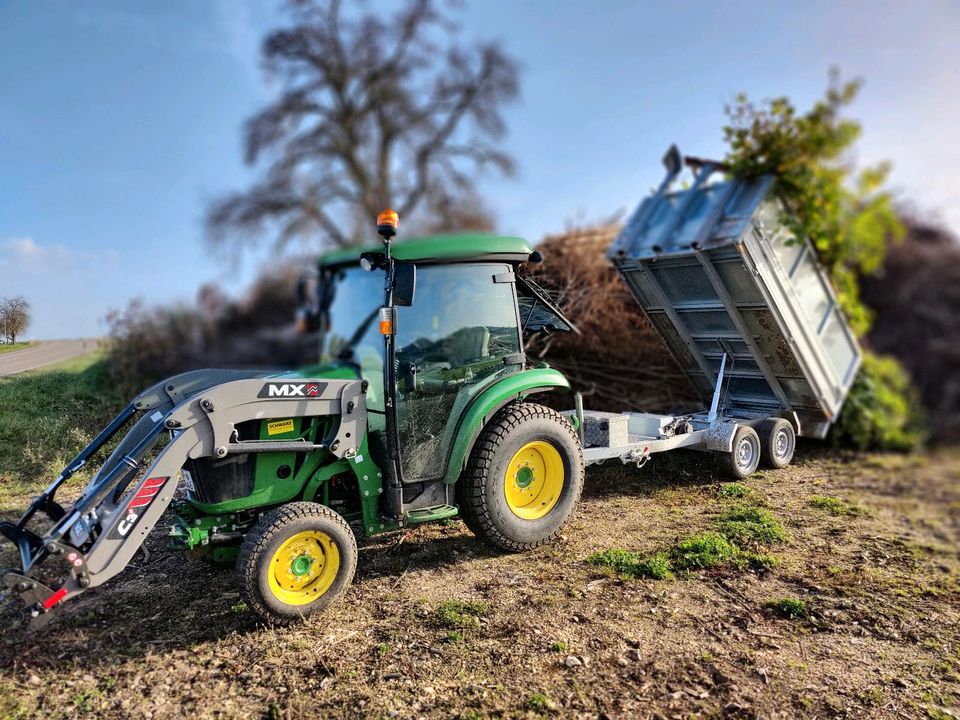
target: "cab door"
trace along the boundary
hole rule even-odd
[[[522,367],[521,343],[512,267],[503,263],[466,263],[451,265],[423,265],[417,267],[417,290],[413,306],[396,308],[397,417],[403,482],[421,482],[439,479],[444,474],[452,440],[459,419],[473,398],[492,383]]]

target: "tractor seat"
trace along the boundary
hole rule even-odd
[[[490,331],[485,325],[461,328],[448,337],[445,343],[447,354],[453,367],[457,367],[465,364],[472,359],[489,356],[489,349]]]

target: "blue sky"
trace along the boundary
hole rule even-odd
[[[671,141],[694,155],[722,155],[723,105],[741,89],[758,98],[787,94],[804,108],[822,93],[830,65],[837,64],[846,76],[863,76],[867,84],[852,113],[865,124],[858,161],[893,160],[892,186],[904,199],[960,231],[960,144],[955,137],[960,105],[954,76],[960,64],[960,5],[954,2],[670,2],[467,0],[461,19],[464,37],[498,38],[521,63],[521,99],[506,111],[510,131],[504,145],[517,159],[520,173],[512,180],[488,179],[481,185],[503,232],[536,238],[629,209],[662,175],[658,160]],[[260,74],[257,56],[259,38],[277,22],[276,4],[265,0],[172,0],[161,2],[34,0],[0,5],[0,296],[24,293],[36,309],[32,336],[42,338],[102,335],[104,314],[138,296],[155,303],[192,299],[199,285],[212,280],[238,294],[265,259],[253,255],[237,268],[207,252],[200,223],[208,199],[244,185],[254,176],[240,161],[240,125],[273,91]]]

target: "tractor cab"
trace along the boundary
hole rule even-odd
[[[348,369],[368,383],[367,399],[369,451],[379,466],[394,469],[396,481],[405,488],[398,512],[415,507],[454,506],[450,481],[459,474],[464,458],[456,455],[457,444],[466,442],[461,431],[465,415],[478,397],[504,379],[524,372],[527,364],[523,349],[523,334],[572,330],[572,325],[536,285],[518,272],[524,263],[540,261],[539,255],[521,238],[474,234],[425,236],[391,244],[389,250],[395,276],[392,306],[388,301],[390,265],[382,249],[339,251],[322,256],[313,280],[302,283],[300,317],[304,326],[319,332],[321,366],[307,371],[315,375]],[[391,436],[396,440],[396,457],[391,456]]]

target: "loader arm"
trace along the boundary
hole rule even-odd
[[[177,376],[144,391],[97,436],[41,495],[35,499],[18,522],[0,522],[0,532],[20,549],[21,569],[6,572],[3,583],[29,605],[33,618],[40,618],[64,600],[104,583],[125,568],[172,501],[182,466],[188,459],[221,458],[242,453],[327,451],[338,458],[354,458],[366,432],[365,381],[357,380],[288,379],[228,371],[198,371]],[[241,422],[279,417],[340,417],[319,444],[302,439],[290,441],[238,440],[236,426]],[[57,488],[97,453],[138,411],[142,414],[106,460],[71,507],[64,509],[53,501]],[[37,577],[38,566],[53,559],[59,562],[61,579],[48,584]],[[55,526],[42,536],[26,527],[38,510],[44,510]],[[169,439],[153,456],[151,452],[165,436]]]

